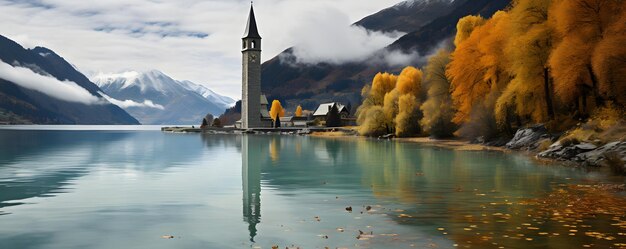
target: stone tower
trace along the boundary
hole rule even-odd
[[[243,57],[242,64],[243,73],[242,78],[242,94],[241,129],[257,128],[261,127],[261,109],[260,105],[261,91],[261,38],[258,32],[253,7],[251,6],[246,29],[242,41],[242,53]]]

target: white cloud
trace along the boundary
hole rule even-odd
[[[40,92],[57,99],[70,102],[75,102],[85,104],[104,104],[105,102],[90,93],[85,89],[79,86],[75,82],[69,81],[60,81],[55,78],[38,74],[27,68],[21,67],[15,67],[0,61],[0,78],[14,83],[25,88]]]
[[[239,98],[241,93],[241,64],[240,39],[243,33],[249,8],[249,1],[217,0],[180,0],[176,1],[130,0],[87,1],[81,0],[40,0],[36,1],[0,0],[2,35],[25,42],[27,47],[43,45],[53,50],[75,65],[89,77],[98,72],[146,71],[157,68],[169,73],[173,78],[201,83],[211,89],[234,98]],[[260,32],[263,37],[263,59],[268,60],[287,48],[302,41],[301,36],[307,35],[307,29],[300,33],[294,32],[298,27],[311,26],[311,12],[318,16],[314,20],[335,19],[342,22],[342,28],[360,37],[359,41],[374,48],[385,42],[385,35],[367,35],[360,31],[348,28],[349,24],[389,6],[396,4],[401,0],[378,0],[374,1],[352,0],[257,0],[254,5]],[[340,38],[321,34],[321,38],[328,39],[319,44],[328,44]],[[351,51],[345,54],[339,54],[343,59],[357,56],[362,51]],[[343,44],[354,44],[349,40],[343,40]],[[376,39],[369,43],[363,39]],[[327,13],[319,10],[332,10]]]
[[[164,110],[164,106],[157,104],[150,100],[145,100],[141,103],[131,100],[119,100],[111,97],[102,92],[99,92],[100,96],[101,95],[107,100],[113,104],[118,106],[121,108],[125,109],[131,107],[145,107],[157,109],[162,110]]]
[[[364,60],[371,56],[374,52],[385,47],[403,35],[403,33],[397,32],[390,33],[376,32],[369,31],[359,26],[351,26],[352,23],[347,14],[335,9],[322,9],[308,13],[301,18],[301,23],[290,32],[297,39],[294,48],[294,54],[297,63],[312,63],[325,62],[335,64],[340,64],[348,62],[359,62]]]

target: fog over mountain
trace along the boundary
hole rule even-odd
[[[375,74],[379,72],[399,73],[404,66],[422,66],[428,57],[442,47],[451,46],[451,40],[454,36],[459,18],[468,15],[480,15],[487,18],[509,5],[510,0],[412,0],[399,3],[366,17],[351,25],[344,24],[371,36],[380,37],[373,34],[386,34],[388,38],[398,34],[403,34],[393,39],[384,39],[385,45],[346,59],[345,55],[352,50],[345,49],[344,43],[339,42],[335,44],[328,42],[328,51],[339,51],[336,55],[326,54],[326,58],[317,54],[318,58],[312,58],[301,51],[313,51],[313,48],[301,48],[302,44],[297,44],[262,64],[262,91],[271,99],[280,99],[287,108],[295,108],[298,104],[311,111],[321,103],[337,101],[354,105],[361,102],[360,92],[364,85],[370,83]],[[363,43],[361,38],[347,45],[358,47]],[[316,36],[332,41],[332,37],[320,32]],[[312,47],[316,42],[306,43]],[[336,30],[347,29],[338,26]],[[312,33],[319,29],[311,29]]]
[[[104,93],[119,102],[113,101],[139,120],[143,124],[199,124],[202,117],[208,113],[218,116],[235,103],[233,99],[216,93],[201,85],[188,81],[178,81],[157,70],[153,70],[145,72],[130,71],[121,73],[109,74],[99,73],[91,79],[101,88]]]
[[[120,108],[108,101],[106,97],[100,94],[100,89],[72,65],[52,50],[42,47],[27,49],[8,38],[0,35],[0,123],[23,124],[139,124],[137,120]]]

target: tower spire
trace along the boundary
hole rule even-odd
[[[256,21],[253,8],[253,2],[251,2],[251,6],[249,15],[246,27],[243,38],[261,38],[261,37],[258,32]]]

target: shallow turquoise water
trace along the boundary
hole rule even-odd
[[[624,183],[623,178],[612,178],[596,173],[558,166],[539,166],[524,156],[494,152],[462,152],[404,143],[363,140],[346,140],[291,136],[171,134],[153,130],[86,128],[79,131],[64,126],[61,130],[0,130],[0,248],[269,248],[273,245],[307,248],[452,248],[456,247],[487,248],[578,248],[589,243],[600,249],[626,241],[618,227],[611,230],[616,238],[612,241],[599,240],[584,235],[582,230],[574,236],[536,236],[533,241],[506,239],[503,235],[521,225],[526,207],[517,203],[525,199],[544,197],[560,184],[590,184],[600,182]],[[478,219],[483,223],[471,223],[472,217],[488,217],[497,212],[514,215],[509,224],[496,222],[496,218]],[[548,223],[532,224],[540,229],[529,234],[543,231],[565,233],[560,225]],[[598,217],[579,223],[610,228],[610,217]],[[494,238],[481,245],[479,238],[486,235]],[[174,239],[163,239],[163,235],[173,235]],[[354,209],[351,213],[344,209],[349,206]]]

